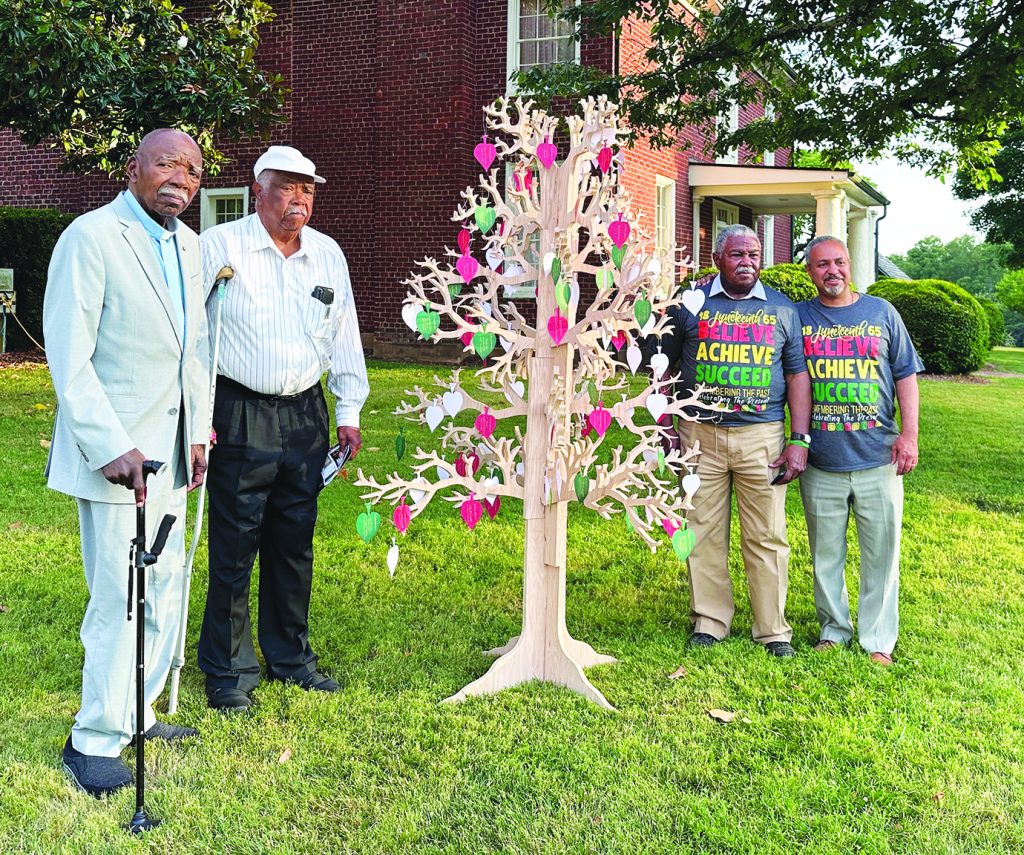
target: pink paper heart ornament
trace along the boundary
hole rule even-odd
[[[455,266],[459,274],[468,285],[476,275],[479,268],[479,264],[474,257],[468,254],[463,254],[458,259]]]
[[[489,438],[493,433],[496,428],[496,419],[493,415],[489,413],[489,409],[485,407],[483,412],[478,415],[475,420],[474,425],[478,433],[485,438]]]
[[[553,343],[557,346],[561,344],[568,331],[568,321],[566,317],[562,315],[557,308],[555,314],[550,317],[547,325],[548,331]]]
[[[618,219],[609,224],[608,229],[608,235],[617,248],[622,248],[630,236],[631,230],[629,223],[624,220],[620,212]]]
[[[460,513],[464,522],[471,531],[479,521],[483,512],[483,508],[480,502],[476,499],[472,493],[470,497],[463,502],[460,507]]]
[[[549,137],[543,142],[537,146],[536,153],[537,158],[545,169],[549,169],[555,162],[558,153],[557,146],[550,142]]]
[[[603,437],[611,423],[612,417],[611,412],[604,408],[603,402],[599,402],[597,406],[588,416],[588,423],[598,435]]]
[[[477,161],[485,171],[489,170],[491,166],[496,158],[496,147],[488,141],[487,135],[482,135],[482,141],[474,147],[474,156]]]

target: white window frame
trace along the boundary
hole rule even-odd
[[[739,129],[740,110],[738,102],[733,101],[730,105],[729,113],[723,123],[722,117],[718,117],[717,126],[720,131],[725,126],[726,132],[733,133]],[[733,148],[717,158],[716,162],[720,164],[738,164],[739,160],[738,148]],[[733,85],[739,80],[735,68],[727,77],[727,85]]]
[[[507,49],[506,88],[509,95],[515,94],[516,90],[513,76],[519,69],[520,16],[521,8],[521,0],[508,0],[507,33]],[[578,39],[573,41],[574,54],[574,62],[579,64],[581,57],[581,43]],[[575,0],[577,6],[581,0]]]
[[[762,218],[763,234],[762,251],[762,267],[769,267],[775,264],[774,254],[775,232],[775,215],[764,215]]]
[[[676,181],[661,175],[656,175],[655,188],[655,238],[656,250],[667,255],[676,243]]]
[[[216,200],[224,198],[242,198],[242,218],[249,213],[249,187],[244,187],[200,189],[200,231],[204,231],[216,224]]]
[[[775,167],[775,150],[763,152],[763,165],[769,167]],[[764,107],[764,117],[766,121],[773,121],[775,117],[775,112],[773,107],[770,103],[766,103]]]
[[[715,199],[712,208],[713,231],[712,238],[712,248],[714,248],[721,227],[738,224],[739,222],[739,207],[730,203]]]

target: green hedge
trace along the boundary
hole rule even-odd
[[[965,374],[976,370],[982,366],[988,353],[989,327],[986,312],[975,298],[963,289],[951,283],[934,279],[910,280],[882,279],[869,288],[869,293],[892,303],[901,316],[928,372],[945,374]]]
[[[989,326],[988,346],[990,350],[995,347],[1004,345],[1006,337],[1005,321],[1002,307],[987,298],[976,297],[987,315]]]
[[[812,299],[817,296],[817,290],[803,265],[794,263],[782,263],[762,270],[760,276],[762,283],[779,291],[795,303],[801,302]]]
[[[48,264],[57,239],[76,216],[53,209],[28,209],[0,206],[0,267],[13,268],[17,317],[33,337],[42,343],[42,311]],[[15,321],[8,318],[8,349],[13,350],[34,347]]]

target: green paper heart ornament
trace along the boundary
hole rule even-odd
[[[570,302],[572,293],[571,288],[568,282],[559,282],[555,287],[555,294],[556,302],[560,309],[566,311]]]
[[[684,527],[679,529],[673,534],[671,544],[678,558],[681,562],[685,562],[695,545],[695,536],[692,530]]]
[[[614,274],[612,270],[608,269],[600,269],[595,275],[596,282],[598,289],[604,290],[612,288],[614,284]]]
[[[497,341],[495,333],[482,331],[474,334],[472,339],[472,343],[475,351],[482,360],[487,358],[494,349]]]
[[[440,314],[430,310],[423,310],[416,316],[416,325],[418,330],[425,340],[429,340],[439,328],[440,322]]]
[[[651,316],[652,308],[650,301],[642,299],[634,302],[634,314],[637,322],[641,329],[646,325]]]
[[[402,427],[395,439],[395,451],[397,460],[401,460],[404,455],[406,448],[406,440],[404,436],[404,427]]]
[[[474,219],[482,234],[486,235],[493,226],[496,220],[496,213],[494,209],[485,205],[480,205],[475,208],[474,213]]]
[[[577,499],[580,503],[584,502],[589,492],[590,486],[590,481],[588,473],[584,471],[580,471],[574,478],[574,488]]]
[[[380,514],[372,510],[372,505],[366,502],[365,507],[365,511],[359,514],[356,521],[356,529],[359,536],[365,543],[369,543],[379,531],[382,520]]]
[[[625,246],[621,247],[613,247],[611,251],[611,257],[613,262],[618,270],[621,270],[623,260],[625,253]]]
[[[553,283],[557,284],[559,282],[561,270],[561,264],[560,260],[557,256],[552,260],[551,271],[551,276]]]
[[[462,283],[455,282],[453,283],[449,283],[447,287],[450,295],[453,298],[457,297],[461,294],[463,287]]]

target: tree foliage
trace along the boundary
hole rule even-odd
[[[906,255],[891,255],[891,260],[914,279],[939,279],[955,283],[975,296],[995,297],[997,283],[1005,272],[1007,259],[1013,248],[1008,244],[994,244],[980,241],[969,235],[963,235],[945,243],[935,236],[925,237],[907,251]]]
[[[259,71],[255,62],[259,26],[274,17],[269,5],[261,0],[217,0],[206,15],[190,22],[170,0],[123,0],[114,4],[93,0],[10,0],[0,4],[0,93],[0,124],[16,130],[28,146],[50,139],[63,153],[65,167],[79,172],[98,167],[109,172],[121,166],[144,133],[167,124],[191,132],[203,148],[208,170],[222,159],[213,146],[214,135],[237,136],[267,132],[280,116],[283,94],[280,76]]]
[[[972,215],[972,221],[975,227],[984,232],[989,243],[1010,243],[1011,249],[1007,257],[1007,264],[1012,267],[1024,267],[1024,129],[1015,124],[1004,137],[1002,147],[996,155],[994,163],[1001,179],[990,183],[984,192],[971,182],[969,173],[958,173],[954,185],[954,192],[959,198],[969,200],[979,199],[987,195],[986,199]]]
[[[922,0],[700,0],[598,0],[577,4],[545,0],[546,6],[574,23],[578,37],[650,30],[650,45],[639,68],[622,67],[609,73],[591,68],[532,69],[519,77],[519,85],[534,93],[576,94],[598,90],[620,101],[633,129],[657,145],[677,145],[676,132],[683,127],[698,126],[720,154],[745,143],[753,151],[773,150],[800,142],[818,149],[832,163],[853,159],[872,159],[888,152],[939,175],[954,167],[983,185],[993,177],[992,160],[1008,124],[1024,113],[1024,0],[964,0],[955,4]],[[715,135],[716,124],[727,117],[733,105],[757,105],[771,103],[775,118],[755,120],[733,132]]]
[[[1005,307],[1014,312],[1024,313],[1024,270],[1013,270],[1005,273],[997,285],[997,295],[999,300]]]

